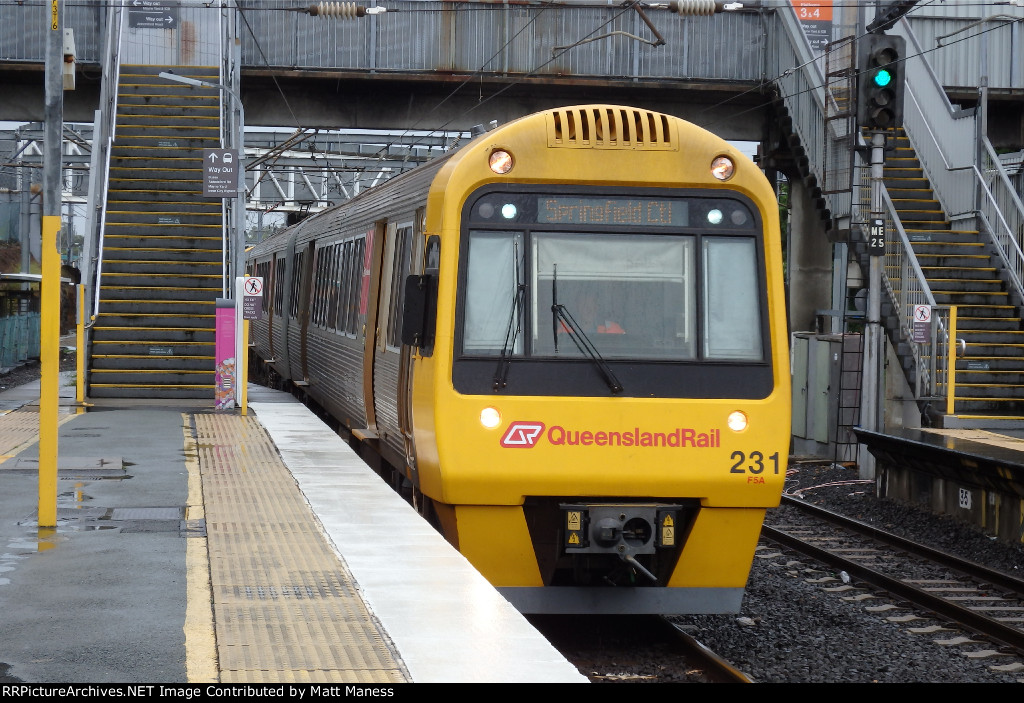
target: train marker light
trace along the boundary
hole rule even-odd
[[[493,429],[501,424],[501,419],[500,413],[495,407],[485,407],[480,414],[480,421],[483,426],[488,429]]]
[[[713,225],[717,225],[721,223],[723,219],[723,214],[721,210],[717,209],[710,209],[707,214],[707,219],[709,223]]]
[[[735,432],[742,432],[748,427],[748,419],[745,413],[741,411],[734,411],[727,417],[727,424],[730,429]]]
[[[505,175],[512,169],[514,162],[512,155],[504,150],[498,149],[490,153],[489,160],[489,168],[496,174],[501,175]]]
[[[717,179],[723,181],[728,180],[734,173],[735,169],[735,165],[731,158],[724,156],[718,156],[712,161],[711,168],[711,174]]]
[[[505,203],[501,208],[501,212],[502,216],[506,219],[514,219],[518,213],[517,207],[512,203]]]

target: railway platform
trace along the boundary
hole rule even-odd
[[[950,515],[959,520],[977,525],[997,536],[1012,541],[1024,541],[1024,440],[1020,431],[1010,430],[997,432],[979,429],[922,429],[906,428],[884,433],[855,428],[854,432],[876,459],[879,476],[878,495],[919,504],[934,512]]]
[[[583,682],[587,681],[449,545],[375,475],[336,434],[290,395],[251,386],[248,412],[214,412],[212,401],[102,400],[84,411],[73,404],[73,386],[63,384],[59,432],[57,529],[38,528],[38,383],[0,393],[0,681],[34,683],[139,683],[194,684],[341,683],[376,687],[425,682]]]

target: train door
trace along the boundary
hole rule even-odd
[[[362,278],[360,289],[360,307],[365,306],[365,315],[363,329],[363,402],[366,418],[366,425],[372,437],[376,432],[376,418],[373,388],[373,373],[375,352],[377,344],[377,322],[380,297],[381,272],[385,237],[387,226],[383,220],[374,224],[373,228],[367,232],[367,240],[365,245]]]
[[[410,220],[389,223],[385,229],[381,252],[380,282],[375,323],[372,377],[373,405],[377,435],[382,449],[393,464],[404,463],[406,457],[405,442],[400,429],[399,416],[399,375],[401,356],[401,310],[404,275],[408,270],[414,221]]]
[[[407,466],[416,471],[416,460],[412,411],[413,359],[414,348],[408,345],[400,345],[401,328],[404,306],[405,278],[412,273],[422,273],[424,266],[424,245],[425,209],[419,209],[416,214],[414,228],[409,237],[409,254],[401,261],[397,261],[394,275],[398,277],[398,289],[401,294],[397,308],[390,323],[396,327],[400,346],[399,374],[398,415],[399,429],[404,441]]]
[[[266,280],[264,282],[264,291],[267,321],[269,351],[271,359],[276,359],[275,340],[274,330],[275,326],[275,315],[278,310],[277,301],[278,289],[280,285],[278,263],[280,259],[276,251],[269,261]]]
[[[297,287],[292,282],[297,278],[294,265],[295,255],[295,234],[293,233],[288,240],[283,253],[278,261],[279,275],[276,282],[280,289],[275,293],[275,297],[279,296],[280,303],[277,307],[281,320],[281,336],[273,350],[273,354],[288,377],[292,377],[291,359],[288,346],[289,333],[291,321],[291,311],[296,306],[292,302],[292,296]]]

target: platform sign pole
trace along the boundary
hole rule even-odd
[[[241,280],[241,286],[237,294],[241,303],[241,331],[239,349],[240,360],[239,373],[240,384],[239,393],[241,412],[243,416],[247,414],[247,387],[248,375],[249,321],[262,319],[263,287],[264,281],[262,277],[245,275]]]
[[[59,0],[52,0],[46,18],[44,167],[43,172],[43,202],[41,230],[41,266],[40,363],[41,369],[39,411],[39,479],[38,528],[55,528],[57,515],[57,484],[59,368],[60,255],[57,247],[61,225],[61,162],[63,118],[63,8]]]
[[[871,170],[871,219],[868,237],[869,270],[867,323],[865,327],[864,352],[863,357],[860,425],[868,431],[881,431],[880,418],[881,376],[884,360],[881,324],[881,275],[885,246],[885,224],[882,208],[882,182],[884,163],[885,134],[879,131],[872,133]],[[858,450],[859,478],[864,479],[875,479],[875,460],[866,447],[862,445]]]
[[[235,395],[236,405],[242,408],[243,416],[246,410],[243,402],[245,389],[242,385],[244,376],[243,368],[247,358],[244,353],[247,349],[246,343],[247,339],[247,329],[243,321],[243,290],[245,279],[239,276],[234,279],[235,283],[234,291],[235,305],[235,328],[236,332],[235,343],[235,366],[234,364],[236,393]]]
[[[79,412],[85,401],[85,314],[86,310],[85,303],[85,297],[86,285],[76,285],[77,303],[76,330],[76,402],[79,406]]]

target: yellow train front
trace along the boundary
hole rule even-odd
[[[413,431],[405,474],[412,478],[450,541],[515,605],[524,612],[733,612],[739,609],[765,510],[778,504],[785,476],[790,430],[789,374],[779,226],[774,192],[758,168],[727,142],[681,119],[641,109],[595,105],[552,110],[526,117],[483,135],[444,162],[429,185],[424,213],[421,264],[405,285],[402,339],[410,353],[403,379]]]

